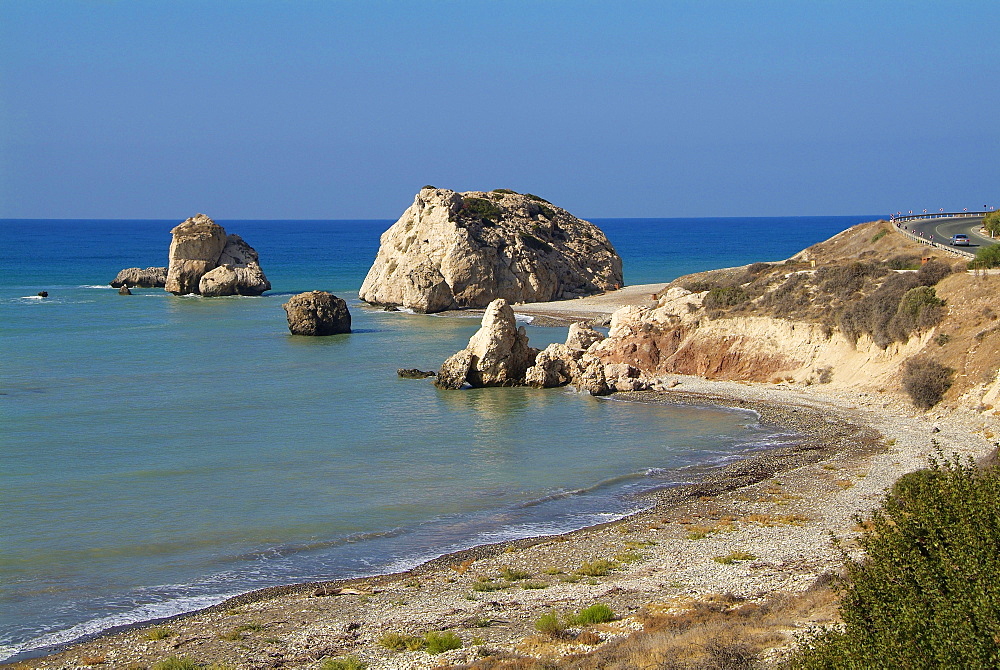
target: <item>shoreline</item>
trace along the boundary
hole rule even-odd
[[[104,667],[140,667],[172,655],[187,655],[199,661],[219,661],[243,667],[318,667],[322,658],[352,653],[369,663],[369,668],[432,667],[442,660],[465,662],[488,650],[557,655],[591,648],[538,640],[532,624],[546,610],[570,611],[600,601],[612,606],[620,621],[603,625],[602,640],[610,640],[637,629],[635,615],[652,603],[674,607],[720,592],[758,600],[782,592],[802,592],[826,574],[839,571],[840,556],[830,545],[830,532],[850,538],[853,515],[876,507],[884,490],[903,472],[925,466],[935,437],[947,455],[955,451],[981,457],[990,449],[989,440],[971,435],[958,420],[936,434],[927,416],[911,410],[901,398],[881,394],[829,393],[820,388],[753,385],[676,376],[681,385],[669,391],[615,394],[627,401],[713,404],[757,411],[764,422],[790,428],[802,436],[794,445],[762,450],[708,472],[698,483],[651,491],[652,507],[622,519],[554,536],[542,536],[481,546],[438,557],[405,572],[347,580],[278,586],[243,594],[214,606],[161,621],[176,632],[160,641],[145,639],[150,621],[60,648],[52,654],[5,665],[20,668],[80,667],[82,660],[99,660]],[[466,645],[437,657],[421,651],[393,652],[379,645],[380,636],[388,632],[412,634],[445,629],[456,631]],[[611,560],[628,553],[642,556],[603,576],[569,581],[576,567],[591,560]],[[749,548],[755,559],[726,566],[712,560],[732,547]],[[530,573],[534,588],[524,588],[520,580],[506,582],[497,576],[503,567]],[[230,633],[239,626],[261,629],[243,633],[239,645]],[[476,590],[483,577],[499,587],[495,590]],[[690,540],[691,528],[702,528],[703,537]],[[321,589],[331,596],[314,596]]]

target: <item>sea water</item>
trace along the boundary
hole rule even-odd
[[[384,312],[358,302],[357,292],[389,221],[219,221],[255,247],[274,289],[259,298],[176,297],[157,289],[137,289],[124,297],[106,285],[122,267],[164,265],[173,221],[0,221],[0,658],[21,657],[109,628],[190,611],[248,590],[281,584],[359,576],[404,569],[443,553],[488,542],[560,532],[623,516],[642,507],[641,491],[685,481],[692,469],[788,439],[758,424],[752,413],[717,408],[620,402],[557,389],[437,390],[429,380],[400,380],[396,368],[434,369],[476,331],[479,320]],[[627,284],[662,282],[688,272],[765,260],[780,260],[869,216],[766,219],[679,219],[597,220],[623,256]],[[318,339],[290,336],[281,306],[293,293],[327,289],[349,301],[354,333]],[[565,328],[535,328],[525,321],[533,346],[564,340]]]

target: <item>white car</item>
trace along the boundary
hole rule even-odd
[[[970,246],[970,241],[968,235],[964,234],[954,234],[951,239],[951,246]]]

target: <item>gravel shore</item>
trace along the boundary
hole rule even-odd
[[[890,394],[837,392],[822,386],[753,385],[676,376],[671,391],[617,394],[626,401],[718,404],[755,410],[764,424],[782,427],[799,436],[792,445],[748,454],[740,461],[690,472],[693,484],[653,492],[648,510],[619,521],[566,534],[479,547],[436,559],[408,572],[349,581],[279,587],[240,596],[212,608],[156,624],[140,626],[69,647],[53,655],[16,664],[23,668],[66,668],[81,667],[148,668],[170,655],[237,668],[319,668],[325,658],[354,654],[372,669],[425,668],[461,664],[502,650],[551,657],[590,650],[642,628],[635,615],[645,610],[674,611],[717,593],[759,601],[779,593],[802,593],[827,574],[839,572],[842,561],[830,535],[849,540],[857,533],[854,517],[878,506],[886,490],[900,475],[925,466],[937,449],[979,458],[990,452],[997,419],[959,409],[918,413],[905,399]],[[598,602],[609,604],[619,619],[600,626],[587,642],[549,639],[536,633],[535,622],[546,612],[570,613]],[[447,630],[457,634],[464,646],[435,656],[423,651],[392,651],[380,643],[388,633],[416,636]],[[745,558],[727,563],[716,559],[736,554]],[[609,561],[612,567],[605,575],[598,561]]]

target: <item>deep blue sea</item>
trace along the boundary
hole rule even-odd
[[[642,506],[636,493],[686,480],[689,469],[788,439],[757,425],[755,415],[720,408],[639,404],[595,398],[565,390],[501,389],[440,392],[428,381],[401,380],[396,368],[436,369],[444,358],[465,346],[479,320],[383,312],[360,305],[356,295],[390,221],[218,221],[255,247],[274,290],[258,298],[176,297],[154,288],[121,297],[107,285],[122,267],[165,265],[173,220],[0,220],[0,658],[20,657],[116,626],[192,611],[241,592],[279,584],[366,575],[403,569],[449,551],[493,541],[564,531],[622,516]],[[871,216],[848,217],[595,220],[623,256],[627,284],[663,282],[690,272],[786,257]],[[294,293],[316,289],[331,291],[349,301],[355,332],[323,339],[290,336],[281,305]],[[565,329],[527,326],[534,347],[565,339]]]

